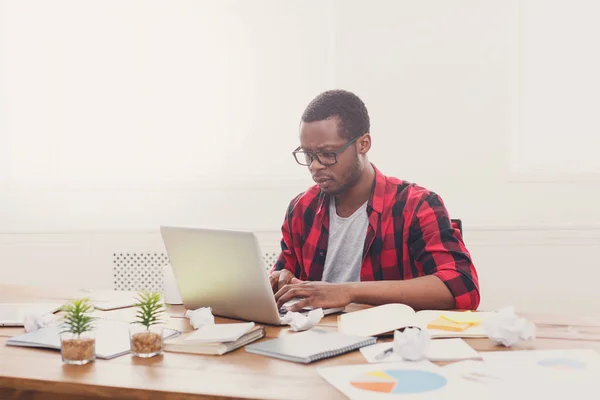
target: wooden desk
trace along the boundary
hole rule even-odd
[[[243,348],[222,356],[205,356],[169,353],[150,359],[140,359],[127,355],[111,360],[97,360],[85,366],[71,366],[62,364],[60,353],[56,351],[6,346],[6,338],[24,332],[23,328],[0,328],[0,399],[63,399],[67,400],[103,398],[148,399],[248,398],[275,399],[343,399],[343,395],[323,380],[316,371],[317,366],[364,364],[365,360],[358,351],[307,365],[298,364],[247,353]],[[72,291],[53,291],[36,288],[0,286],[0,302],[39,301],[63,300],[73,295]],[[593,348],[600,351],[600,340],[590,340],[581,340],[538,339],[534,341],[521,343],[514,349]],[[179,306],[169,307],[171,317],[169,321],[170,326],[186,330],[191,328],[186,319],[180,318],[184,310]],[[492,347],[488,339],[469,339],[468,343],[478,351],[503,350],[507,349]],[[289,329],[284,327],[266,327],[266,337],[272,338],[287,334]],[[319,325],[328,329],[336,329],[337,316],[326,316]],[[116,317],[131,313],[131,309],[107,311],[107,316]],[[561,318],[555,316],[544,316],[543,319],[559,325]],[[586,319],[587,326],[595,325]],[[358,308],[351,306],[348,311]],[[572,325],[578,321],[568,321]]]

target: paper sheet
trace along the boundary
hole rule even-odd
[[[96,290],[98,289],[82,289],[81,291],[80,297],[89,297],[95,308],[99,310],[111,310],[132,307],[136,302],[137,293],[132,291]]]
[[[554,350],[530,350],[481,352],[488,372],[500,377],[504,380],[504,384],[495,385],[495,389],[500,394],[505,393],[504,398],[507,398],[509,388],[519,388],[518,394],[519,398],[554,399],[592,399],[597,400],[600,389],[600,356],[596,351],[589,349],[558,349]]]
[[[475,399],[489,399],[486,386],[478,384],[462,379],[434,364],[421,361],[412,363],[394,363],[325,367],[317,368],[318,372],[326,381],[352,400],[358,400],[380,398],[417,399],[425,400],[454,399],[466,400]]]
[[[525,369],[530,373],[541,373],[547,375],[555,375],[577,377],[583,377],[589,375],[595,376],[600,380],[600,354],[592,349],[555,349],[551,350],[531,350],[509,351],[482,352],[482,358],[486,365],[490,366],[502,371],[508,375],[522,374]]]
[[[435,361],[447,361],[471,359],[476,359],[480,358],[479,353],[472,348],[463,340],[459,338],[454,338],[450,339],[437,339],[430,342],[425,354],[426,360]],[[375,358],[378,354],[391,347],[391,343],[378,343],[374,345],[361,348],[360,351],[365,358],[369,363],[384,362],[388,363],[393,362],[411,362],[403,359],[401,355],[395,352],[378,361]]]
[[[465,360],[464,361],[460,361],[443,366],[445,370],[454,373],[462,378],[473,382],[477,382],[483,384],[493,384],[505,382],[499,375],[494,373],[482,360]]]

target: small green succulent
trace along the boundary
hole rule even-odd
[[[94,308],[89,299],[90,298],[82,298],[80,299],[75,299],[62,306],[61,311],[65,312],[63,319],[63,329],[61,333],[69,332],[78,336],[93,329],[93,324],[96,319],[90,315]]]
[[[141,292],[136,299],[137,303],[134,305],[139,308],[136,314],[136,322],[144,326],[148,329],[153,325],[164,323],[160,318],[161,314],[165,310],[161,294],[156,292]]]

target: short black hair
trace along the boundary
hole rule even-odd
[[[302,116],[302,122],[312,122],[324,120],[333,117],[339,117],[339,135],[347,139],[352,139],[370,131],[370,120],[366,106],[358,96],[348,91],[342,90],[331,90],[322,93],[312,100],[306,108]]]

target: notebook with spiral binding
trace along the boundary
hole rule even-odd
[[[371,345],[376,343],[376,337],[357,336],[340,333],[336,331],[330,331],[319,329],[312,329],[303,332],[295,333],[290,333],[284,336],[277,338],[256,343],[246,346],[246,351],[250,353],[272,357],[294,362],[307,364],[319,360],[332,357],[353,351],[365,346]]]

